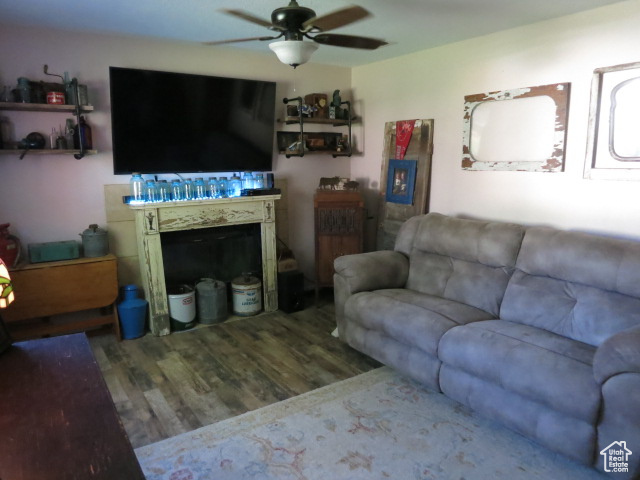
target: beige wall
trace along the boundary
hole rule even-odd
[[[634,0],[579,14],[515,29],[353,69],[353,96],[361,102],[365,121],[363,134],[365,155],[352,161],[351,177],[377,189],[379,183],[384,123],[390,121],[418,118],[433,118],[435,122],[431,210],[449,214],[540,224],[550,224],[566,228],[606,232],[640,239],[640,206],[637,182],[583,180],[591,79],[594,68],[640,61],[640,28],[640,1]],[[492,172],[471,172],[461,170],[463,104],[465,95],[507,89],[548,84],[571,81],[566,167],[565,173]],[[374,207],[374,195],[369,194],[369,206]]]
[[[27,157],[21,161],[12,156],[0,156],[0,222],[12,222],[12,230],[24,243],[73,239],[91,223],[106,224],[103,185],[128,183],[128,177],[112,175],[108,86],[109,65],[264,79],[278,81],[278,97],[302,95],[313,92],[351,91],[356,114],[364,119],[354,128],[357,147],[365,152],[349,159],[326,156],[287,159],[280,155],[275,162],[275,175],[288,180],[289,243],[307,277],[314,278],[313,197],[319,177],[339,175],[359,180],[367,193],[369,212],[375,213],[380,174],[383,128],[386,121],[416,118],[435,118],[431,210],[450,214],[560,226],[640,238],[640,203],[637,199],[637,182],[584,180],[582,176],[586,143],[591,74],[594,68],[640,60],[637,47],[640,43],[640,0],[635,0],[352,69],[310,64],[294,70],[278,62],[270,52],[263,54],[190,44],[2,26],[0,33],[0,84],[13,83],[19,75],[40,80],[45,62],[54,73],[66,70],[87,84],[96,112],[89,117],[99,155],[78,161],[66,156]],[[516,172],[470,172],[461,170],[463,97],[469,94],[553,83],[571,81],[571,99],[565,172],[552,174]],[[11,114],[19,138],[34,130],[47,133],[65,117],[49,114]],[[368,221],[372,233],[376,222]]]
[[[43,65],[48,64],[50,72],[59,73],[66,71],[88,85],[90,100],[97,110],[87,117],[93,131],[94,144],[100,153],[78,161],[71,156],[26,156],[22,161],[16,156],[0,155],[0,223],[11,222],[11,232],[20,237],[23,243],[81,239],[78,235],[91,223],[106,224],[104,185],[129,183],[129,176],[113,176],[112,169],[108,66],[117,66],[269,80],[277,82],[278,116],[282,105],[278,99],[318,92],[330,93],[340,88],[348,99],[351,82],[351,70],[346,68],[309,64],[295,70],[280,63],[266,47],[264,55],[228,48],[205,47],[198,44],[154,41],[125,37],[75,33],[1,25],[0,33],[0,85],[14,84],[20,75],[35,80],[44,80]],[[276,177],[288,180],[289,245],[294,252],[305,275],[314,278],[313,193],[320,177],[338,175],[348,177],[350,160],[325,156],[312,156],[288,159],[279,155],[273,164]],[[48,113],[30,114],[0,111],[0,117],[10,118],[15,130],[15,138],[21,139],[33,130],[48,135],[52,128],[64,123],[65,115]]]

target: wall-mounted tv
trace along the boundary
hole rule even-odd
[[[274,136],[276,83],[272,82],[115,67],[110,67],[111,112],[114,174],[147,173],[178,173],[256,171],[271,171],[274,151]]]

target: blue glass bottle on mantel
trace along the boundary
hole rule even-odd
[[[198,176],[195,180],[194,185],[194,195],[195,199],[201,200],[207,198],[207,190],[206,185],[203,178]]]
[[[242,182],[239,176],[234,174],[231,178],[228,185],[228,197],[237,197],[241,196]]]
[[[153,203],[158,201],[157,186],[155,181],[151,179],[146,181],[145,192],[145,201],[149,203]]]
[[[219,190],[218,179],[215,177],[209,177],[208,186],[209,193],[208,196],[212,199],[219,198]]]
[[[121,329],[122,339],[132,339],[140,337],[145,333],[145,322],[148,303],[145,299],[138,298],[138,289],[136,285],[126,285],[123,289],[124,295],[123,299],[117,306]]]
[[[183,187],[180,181],[181,180],[176,179],[172,181],[171,186],[171,199],[174,201],[179,201],[184,199],[183,191]]]
[[[186,200],[193,200],[194,198],[194,187],[193,182],[191,178],[186,178],[183,182],[183,199]]]
[[[130,189],[131,201],[138,202],[143,202],[145,199],[145,183],[140,173],[134,172],[130,181]]]
[[[218,183],[219,189],[219,193],[218,191],[219,198],[227,198],[228,196],[228,181],[226,176],[221,176]]]

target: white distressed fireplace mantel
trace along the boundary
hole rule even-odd
[[[280,195],[267,195],[263,196],[239,197],[220,199],[129,205],[135,214],[137,245],[144,292],[149,303],[150,328],[153,335],[166,335],[170,333],[170,323],[160,233],[252,223],[260,223],[262,256],[264,307],[264,311],[274,311],[278,309],[277,296],[277,272],[275,218],[275,200],[280,199]]]

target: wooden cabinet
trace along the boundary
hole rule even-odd
[[[316,291],[322,287],[333,286],[334,262],[335,258],[348,254],[362,253],[363,247],[364,202],[360,192],[324,190],[318,190],[314,198],[315,235],[316,275]]]
[[[119,323],[115,306],[118,292],[116,257],[110,254],[103,257],[82,258],[71,260],[22,265],[10,271],[15,294],[15,301],[6,309],[2,311],[2,317],[14,339],[18,340],[80,331],[105,325],[112,325],[119,338]],[[104,315],[62,323],[50,321],[51,316],[86,310],[96,309],[106,307]],[[25,322],[36,318],[37,322]]]

